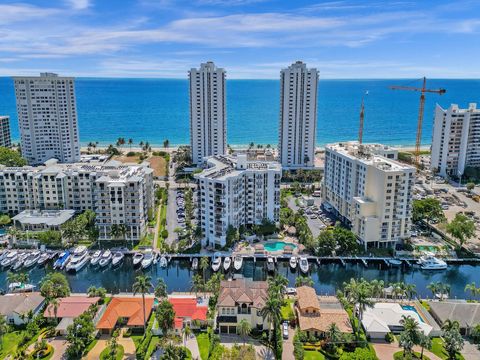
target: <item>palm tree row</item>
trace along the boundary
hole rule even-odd
[[[440,301],[441,300],[448,297],[450,295],[451,289],[450,285],[439,282],[431,282],[427,287],[432,293],[433,298],[438,297]]]
[[[474,282],[471,283],[466,285],[464,291],[466,292],[470,292],[471,296],[470,298],[475,296],[480,295],[480,287],[478,288],[476,287],[476,283]]]

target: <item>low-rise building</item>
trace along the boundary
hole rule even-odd
[[[412,210],[412,192],[415,174],[415,168],[396,161],[397,151],[381,144],[359,144],[357,141],[327,145],[325,153],[325,171],[322,189],[324,207],[331,211],[350,227],[364,247],[392,247],[398,242],[410,237]]]
[[[205,325],[207,321],[208,303],[199,303],[196,297],[190,296],[171,296],[167,299],[172,305],[175,313],[174,330],[177,335],[181,335],[183,327],[187,326],[191,329],[197,329],[200,325]]]
[[[9,116],[0,116],[0,147],[5,147],[9,148],[12,146],[11,139],[10,124],[10,120]]]
[[[225,334],[236,334],[238,324],[244,319],[249,323],[251,328],[259,330],[268,329],[268,321],[262,317],[260,313],[268,297],[268,284],[264,281],[255,281],[243,278],[230,281],[222,281],[220,287],[216,310],[217,310],[217,316],[216,321],[219,332]]]
[[[468,336],[474,327],[480,324],[480,303],[474,303],[462,301],[451,301],[447,300],[445,301],[429,301],[430,312],[439,325],[443,325],[446,320],[458,321],[460,326],[460,330],[462,334]]]
[[[33,231],[60,230],[61,226],[75,215],[75,210],[25,210],[12,218],[14,225],[24,231],[28,230]]]
[[[344,333],[349,333],[353,331],[350,324],[348,315],[339,302],[331,299],[322,307],[316,292],[312,287],[306,286],[302,286],[296,289],[297,293],[296,310],[299,328],[307,334],[307,336],[324,337],[329,327],[333,324],[337,325],[340,331]],[[337,304],[336,306],[332,306],[332,304]]]
[[[139,240],[146,231],[149,209],[153,209],[154,205],[153,170],[147,165],[125,165],[112,161],[105,164],[101,163],[60,164],[53,159],[46,162],[44,166],[32,167],[10,167],[0,166],[0,212],[15,215],[26,210],[73,210],[79,213],[88,209],[95,211],[96,215],[96,225],[99,231],[99,239],[111,240],[110,231],[113,225],[125,225],[127,230],[125,240]]]
[[[24,316],[31,312],[35,316],[39,313],[43,306],[45,300],[43,296],[41,296],[39,292],[32,292],[28,293],[9,294],[0,296],[0,315],[5,316],[7,324],[16,325],[24,325],[28,320]]]
[[[279,223],[281,165],[275,162],[255,161],[248,161],[246,154],[238,154],[237,157],[217,156],[207,158],[207,168],[195,176],[198,182],[198,212],[199,222],[204,238],[202,244],[212,246],[225,246],[228,226],[232,226],[237,229],[241,226],[249,226],[262,223],[266,219],[276,223]]]

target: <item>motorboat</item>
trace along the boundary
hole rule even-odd
[[[39,257],[37,263],[40,267],[41,266],[47,263],[46,262],[50,260],[51,253],[43,252]]]
[[[28,253],[20,253],[19,255],[13,264],[11,269],[13,270],[11,271],[16,271],[20,269],[24,265],[25,261],[29,255]]]
[[[297,257],[293,256],[291,258],[290,256],[289,264],[291,269],[294,270],[296,269],[298,262]]]
[[[214,272],[218,271],[220,267],[222,262],[221,258],[221,254],[219,253],[215,253],[213,256],[211,267]]]
[[[224,271],[228,271],[231,265],[231,258],[227,256],[227,258],[226,256],[223,262]]]
[[[116,266],[120,264],[123,260],[124,259],[124,255],[123,252],[118,251],[114,253],[112,257],[112,266]]]
[[[305,274],[307,274],[309,270],[309,266],[308,259],[305,257],[300,257],[299,264],[301,271]]]
[[[160,257],[159,253],[155,252],[154,253],[153,263],[155,266],[158,262]]]
[[[35,251],[31,253],[30,253],[24,262],[24,266],[25,268],[29,268],[37,264],[41,254],[40,251]]]
[[[102,255],[102,251],[100,250],[98,250],[94,252],[91,257],[90,264],[94,266],[98,264],[100,260]]]
[[[104,267],[108,266],[111,261],[112,257],[112,255],[111,251],[107,249],[108,250],[104,251],[98,263],[100,267]]]
[[[427,256],[422,256],[418,261],[418,263],[423,270],[443,270],[447,269],[448,266],[446,262],[440,259],[439,259],[432,255],[425,255]]]
[[[67,250],[66,250],[59,255],[59,257],[55,262],[53,266],[54,269],[63,269],[69,260],[71,255],[69,251]]]
[[[3,251],[2,251],[0,255],[0,263],[9,253],[9,251],[7,250]]]
[[[395,267],[401,266],[402,265],[402,261],[397,259],[389,259],[388,262],[389,265]]]
[[[234,268],[236,271],[240,271],[243,265],[243,257],[239,255],[236,255],[234,258]]]
[[[275,268],[275,264],[274,260],[272,256],[268,256],[267,259],[267,268],[268,272],[274,272]]]
[[[198,258],[194,257],[196,258],[193,258],[192,263],[192,270],[195,271],[198,269]]]
[[[69,263],[65,266],[66,271],[71,271],[78,272],[90,261],[90,257],[88,254],[86,247],[82,246],[80,246],[75,249],[73,254],[70,259]]]
[[[133,256],[133,266],[135,267],[140,265],[144,257],[144,254],[139,252],[136,252]]]
[[[142,269],[146,269],[152,265],[154,258],[153,252],[149,251],[145,253],[143,259],[141,263]]]
[[[10,283],[8,287],[9,292],[15,293],[30,292],[34,291],[36,286],[32,284],[26,284],[19,282],[12,282],[14,283]]]
[[[10,251],[6,256],[1,262],[0,265],[5,268],[10,266],[14,263],[18,256],[18,252],[16,251]]]
[[[160,264],[161,268],[166,268],[168,265],[168,261],[166,257],[164,256],[163,255],[160,259]]]

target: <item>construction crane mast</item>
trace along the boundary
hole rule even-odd
[[[359,132],[358,135],[358,143],[361,144],[362,144],[363,140],[363,136],[364,118],[365,113],[364,110],[364,97],[369,94],[367,90],[362,98],[360,114]]]
[[[441,95],[447,92],[445,89],[426,89],[426,79],[427,78],[423,77],[423,85],[421,88],[408,86],[390,86],[390,89],[395,90],[405,90],[410,91],[421,92],[419,109],[417,127],[416,139],[415,148],[415,163],[418,172],[420,165],[420,156],[421,142],[423,121],[425,100],[425,93],[435,93]]]

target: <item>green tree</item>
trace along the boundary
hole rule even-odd
[[[76,359],[80,358],[83,352],[94,339],[95,325],[94,327],[92,314],[88,311],[74,319],[73,323],[67,327],[67,333],[66,337],[68,344],[66,352],[68,359]]]
[[[167,290],[167,286],[165,282],[162,278],[159,278],[156,286],[154,292],[156,298],[161,299],[167,298],[168,294]]]
[[[442,326],[444,343],[444,347],[448,355],[448,359],[455,360],[457,354],[463,349],[464,343],[463,338],[460,333],[460,326],[458,321],[446,320]]]
[[[202,291],[204,288],[204,284],[202,280],[202,278],[199,274],[195,274],[192,279],[191,282],[191,291],[195,293],[195,296],[197,296],[197,293]]]
[[[4,147],[0,147],[0,164],[4,165],[7,167],[21,167],[27,165],[27,162],[21,155],[18,151],[14,150]]]
[[[117,330],[114,330],[110,339],[108,342],[109,354],[109,359],[114,360],[116,360],[119,347],[118,342],[118,338],[120,334],[119,331],[119,329],[115,329]]]
[[[475,183],[471,182],[468,182],[466,185],[467,190],[470,192],[472,192],[475,187]]]
[[[184,346],[186,346],[186,342],[191,335],[192,331],[189,325],[187,324],[182,328],[182,332],[184,341]]]
[[[160,329],[162,330],[162,334],[165,336],[168,334],[169,330],[173,329],[175,318],[175,313],[172,304],[166,299],[161,301],[157,307],[156,314],[157,321]]]
[[[246,341],[246,339],[249,335],[251,331],[251,327],[249,322],[245,319],[242,319],[239,324],[238,327],[238,334],[242,337],[244,345],[245,345]]]
[[[335,238],[331,229],[323,229],[318,236],[317,241],[318,248],[317,249],[317,255],[320,256],[331,256],[334,251],[336,250],[337,242]]]
[[[413,207],[412,216],[414,221],[425,220],[428,224],[435,219],[440,221],[445,219],[445,216],[439,200],[435,198],[424,198],[426,199],[416,200],[413,201]]]
[[[66,297],[70,295],[70,287],[67,279],[63,273],[57,272],[53,272],[46,274],[41,283],[40,291],[42,296],[46,298],[55,298]]]
[[[164,148],[168,148],[169,146],[169,140],[167,139],[166,138],[163,142],[163,146]]]
[[[343,339],[343,334],[335,323],[331,323],[327,329],[326,333],[327,343],[327,347],[332,351],[333,351],[337,348],[337,344],[341,342]]]
[[[9,215],[7,214],[4,214],[0,215],[0,227],[3,227],[11,223],[11,219]]]
[[[475,295],[480,294],[480,288],[478,288],[477,289],[475,281],[471,283],[466,285],[464,291],[466,292],[470,292],[470,299],[472,299],[472,296],[477,296]]]
[[[170,343],[165,346],[163,356],[162,354],[161,360],[186,360],[187,358],[187,353],[185,349],[186,348],[176,346]]]
[[[413,318],[409,316],[402,315],[400,323],[404,328],[400,335],[399,344],[403,349],[403,358],[407,354],[411,356],[413,349],[414,345],[419,344],[419,325],[417,321]]]
[[[313,287],[314,281],[310,277],[302,276],[298,276],[295,280],[295,287],[308,286]]]
[[[430,290],[432,294],[432,298],[435,298],[436,294],[439,292],[440,286],[441,284],[438,282],[431,282],[428,286],[427,284],[427,289],[429,289]]]
[[[283,297],[284,285],[284,281],[281,276],[277,275],[274,279],[269,279],[268,285],[268,295],[263,308],[261,309],[260,314],[270,325],[269,329],[271,342],[270,345],[274,353],[276,358],[281,358],[281,344],[279,344],[279,333],[280,328],[279,328],[282,317],[281,312],[281,308],[284,303]]]
[[[144,337],[146,334],[146,317],[145,294],[149,292],[149,291],[152,287],[151,281],[151,277],[149,276],[140,275],[136,277],[135,282],[133,285],[133,291],[134,295],[138,293],[142,294],[143,319]]]
[[[420,359],[423,359],[424,349],[430,349],[432,346],[432,339],[427,335],[420,331],[418,335],[418,344],[421,348],[421,354]]]
[[[475,227],[475,223],[471,220],[465,215],[460,213],[457,213],[452,221],[448,225],[447,223],[446,231],[453,237],[458,241],[458,247],[460,248],[471,238],[475,235],[476,228]]]
[[[3,336],[8,333],[9,328],[8,327],[5,316],[1,315],[0,316],[0,349],[2,348],[3,344]]]
[[[209,265],[209,261],[208,257],[204,256],[200,259],[199,267],[201,271],[202,269],[203,277],[203,281],[205,284],[206,280],[206,270],[208,269]]]
[[[363,317],[363,313],[367,307],[371,307],[374,305],[374,301],[372,299],[372,287],[367,281],[363,279],[357,280],[352,278],[349,283],[345,283],[343,284],[345,296],[348,302],[354,306],[352,307],[357,307],[359,311],[359,316],[360,322]]]
[[[358,246],[356,237],[353,232],[340,226],[335,226],[333,230],[333,235],[336,241],[337,245],[337,250],[339,254],[354,254],[358,252]]]

